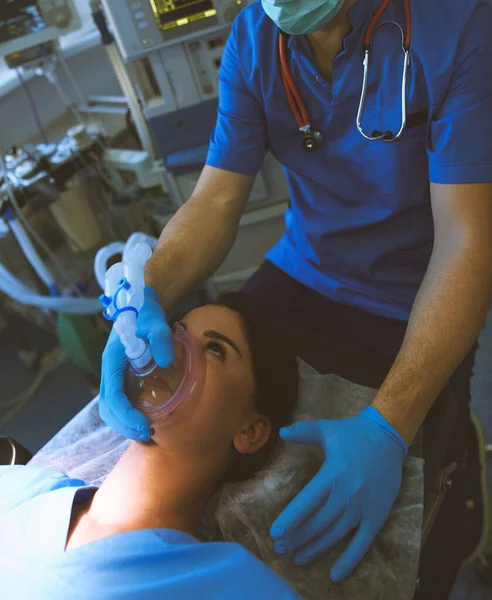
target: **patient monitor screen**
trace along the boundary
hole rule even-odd
[[[46,24],[43,19],[39,10],[38,3],[31,0],[1,0],[2,7],[0,11],[0,43],[4,43],[24,36],[29,34],[38,32],[46,28]]]
[[[217,13],[212,0],[150,0],[157,23],[161,29],[166,30],[188,24],[195,21],[209,17],[215,16]]]

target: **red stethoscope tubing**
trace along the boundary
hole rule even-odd
[[[364,47],[369,49],[372,45],[372,41],[375,29],[391,1],[392,0],[383,0],[380,6],[375,12],[368,25],[364,38]],[[403,0],[403,2],[405,13],[406,27],[404,39],[404,43],[405,49],[409,49],[410,45],[412,32],[412,25],[410,4],[410,0]]]
[[[285,36],[280,33],[278,39],[278,48],[282,81],[287,97],[290,109],[300,130],[304,130],[311,127],[310,117],[304,102],[293,80],[291,72],[288,64],[287,51],[287,40]],[[391,0],[383,0],[381,4],[372,17],[366,30],[363,43],[365,49],[371,49],[374,31],[382,16],[390,4]],[[406,26],[404,41],[405,49],[409,50],[412,33],[412,25],[410,5],[410,0],[403,0],[404,8],[405,12]]]
[[[310,119],[309,114],[297,88],[294,82],[288,65],[287,50],[287,39],[281,34],[279,34],[279,46],[278,46],[282,79],[284,88],[286,92],[288,102],[292,113],[300,129],[310,126]]]

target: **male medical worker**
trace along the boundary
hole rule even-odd
[[[282,434],[289,443],[321,445],[326,456],[322,470],[273,523],[271,533],[278,553],[291,553],[294,564],[305,564],[342,539],[348,540],[330,574],[335,582],[352,574],[387,518],[400,487],[403,460],[420,427],[438,419],[436,399],[448,381],[454,389],[454,429],[436,439],[442,463],[464,457],[474,344],[483,323],[492,295],[492,6],[489,0],[390,0],[262,0],[245,8],[235,22],[221,65],[218,116],[205,168],[191,198],[166,227],[147,269],[147,284],[157,291],[165,311],[218,268],[231,248],[255,177],[268,150],[283,164],[290,189],[290,204],[285,216],[285,234],[246,287],[270,314],[288,327],[299,353],[317,368],[378,389],[371,418],[361,416],[346,420],[296,424]],[[463,556],[464,490],[462,473],[457,473],[421,557],[420,584],[416,598],[448,598]],[[101,415],[114,428],[131,438],[149,437],[148,421],[130,407],[122,391],[122,363],[107,353],[102,372]],[[165,366],[172,362],[169,329],[157,316],[157,301],[146,304],[139,318],[140,332],[149,339],[156,361]],[[357,127],[363,78],[364,38],[373,15],[377,17],[369,39],[371,49],[366,96]],[[407,109],[402,116],[403,39],[410,56],[404,88]],[[314,140],[307,149],[300,127],[303,114],[309,119]],[[283,48],[283,60],[279,59],[279,40]],[[407,124],[398,138],[403,119]]]

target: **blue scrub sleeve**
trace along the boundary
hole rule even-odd
[[[248,87],[244,77],[242,73],[237,45],[237,28],[234,26],[225,48],[219,73],[219,102],[216,126],[211,136],[209,149],[206,165],[246,175],[256,175],[261,168],[267,149],[266,121],[263,109],[261,104]]]
[[[450,46],[450,58],[454,63],[453,75],[443,102],[431,124],[429,158],[430,182],[444,184],[471,183],[483,183],[492,182],[492,4],[485,0],[469,3],[473,8],[468,11],[462,27],[460,40],[457,50],[453,56]]]

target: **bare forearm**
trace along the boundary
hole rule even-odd
[[[477,248],[465,246],[446,252],[434,252],[426,275],[413,308],[405,338],[400,352],[389,374],[372,403],[409,443],[413,440],[427,413],[442,389],[461,362],[477,337],[486,315],[492,293],[492,261],[488,252],[485,256]]]
[[[224,260],[232,246],[237,232],[238,220],[236,216],[229,214],[225,207],[212,208],[200,199],[192,198],[179,210],[163,231],[156,248],[146,267],[146,284],[156,290],[163,304],[164,310],[168,310],[197,284],[211,276]]]
[[[212,275],[225,259],[233,244],[237,233],[238,225],[250,192],[254,178],[217,169],[206,167],[191,198],[176,214],[164,229],[154,252],[146,267],[146,284],[156,290],[166,311],[197,285]]]

